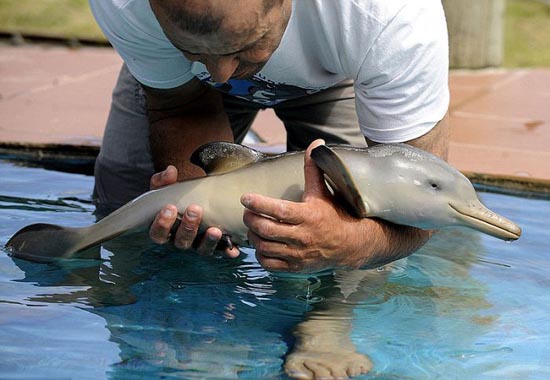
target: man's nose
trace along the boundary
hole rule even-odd
[[[213,80],[219,83],[224,83],[228,81],[234,73],[237,68],[239,64],[239,59],[235,56],[209,56],[206,61],[206,66]]]

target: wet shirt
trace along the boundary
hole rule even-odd
[[[446,24],[440,0],[409,1],[405,0],[293,0],[291,17],[280,44],[262,70],[251,78],[230,80],[226,83],[215,83],[203,64],[189,61],[165,36],[151,9],[148,0],[90,0],[90,5],[98,23],[137,80],[147,86],[160,89],[175,88],[195,78],[233,96],[269,107],[328,88],[346,79],[353,79],[356,98],[356,108],[362,133],[372,140],[385,143],[405,141],[416,138],[428,132],[446,113],[449,102],[448,77],[448,45]]]

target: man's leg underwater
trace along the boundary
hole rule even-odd
[[[307,315],[305,320],[297,325],[294,331],[296,341],[291,353],[285,359],[285,370],[293,378],[345,378],[368,372],[373,365],[368,357],[356,351],[350,336],[354,313],[354,302],[348,302],[352,299],[356,301],[369,298],[373,293],[368,291],[386,280],[385,274],[375,271],[340,271],[335,275],[337,284],[332,296],[316,305]],[[287,150],[304,150],[314,139],[321,138],[328,144],[343,144],[361,147],[366,147],[366,141],[360,130],[356,113],[353,86],[352,81],[346,81],[334,87],[310,96],[287,102],[275,107],[275,112],[284,123],[287,131]]]

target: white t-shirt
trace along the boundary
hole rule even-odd
[[[268,106],[272,106],[284,101],[320,91],[347,79],[353,79],[356,96],[356,110],[362,132],[371,140],[384,143],[408,141],[427,133],[446,113],[449,102],[448,77],[448,45],[446,23],[440,0],[293,0],[291,18],[279,46],[263,69],[252,78],[243,80],[231,80],[224,84],[214,83],[204,65],[187,60],[171,43],[164,34],[152,11],[148,0],[90,0],[91,8],[99,25],[138,81],[153,88],[173,88],[188,82],[194,77],[232,95]]]

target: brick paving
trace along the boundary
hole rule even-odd
[[[0,146],[36,147],[67,146],[96,148],[100,146],[108,111],[111,92],[122,61],[113,49],[101,47],[68,48],[54,45],[30,45],[14,46],[0,43]],[[550,181],[550,68],[534,69],[461,71],[451,71],[451,139],[450,162],[461,171],[497,177],[513,177],[528,181]],[[255,121],[253,129],[262,140],[260,147],[265,150],[278,151],[284,148],[285,134],[282,125],[272,112],[263,110]]]

